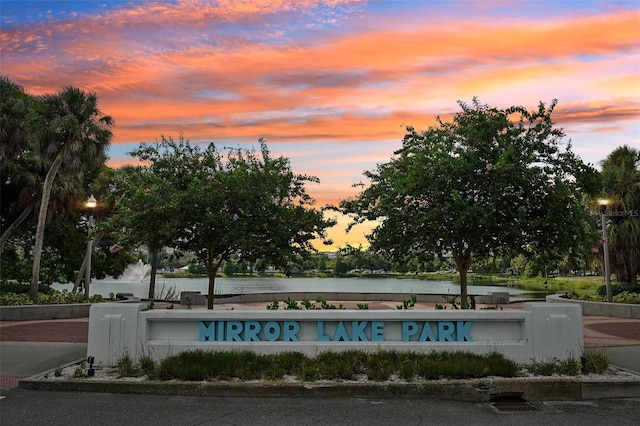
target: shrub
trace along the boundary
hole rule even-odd
[[[30,290],[30,283],[26,283],[14,281],[0,280],[0,295],[11,293],[22,294],[28,294]],[[51,287],[45,284],[40,283],[38,287],[38,293],[48,294],[52,291]]]
[[[526,367],[532,374],[544,376],[561,375],[567,375],[574,376],[580,373],[581,369],[580,361],[574,358],[570,358],[564,361],[555,360],[535,363],[534,363]]]
[[[0,295],[0,306],[7,306],[30,305],[34,305],[33,301],[30,299],[28,294],[8,293]]]
[[[588,374],[592,373],[597,374],[601,374],[607,372],[610,366],[609,360],[606,354],[602,351],[586,351],[583,355],[582,362],[583,360],[583,373]]]
[[[37,305],[60,304],[70,304],[87,302],[84,298],[84,294],[79,293],[77,294],[70,293],[65,290],[61,292],[51,288],[49,293],[38,293]],[[34,304],[30,299],[28,293],[8,293],[0,295],[0,306],[34,305]],[[102,302],[103,300],[102,295],[94,295],[89,298],[88,302],[93,303]]]
[[[367,358],[367,354],[361,351],[352,350],[341,352],[324,352],[316,356],[315,363],[317,364],[318,378],[323,379],[341,379],[346,380],[354,378],[355,375],[366,373]]]
[[[116,369],[120,377],[136,377],[141,376],[142,372],[134,363],[132,358],[126,353],[123,357],[118,360],[116,365]]]
[[[388,380],[392,374],[396,373],[398,367],[401,363],[403,356],[397,352],[393,351],[379,351],[372,354],[368,358],[366,372],[370,380]],[[408,374],[405,368],[404,375]]]
[[[434,352],[427,354],[407,352],[383,351],[368,353],[362,351],[324,352],[311,359],[298,352],[262,355],[247,351],[235,352],[226,351],[218,352],[207,352],[197,350],[185,352],[165,359],[157,365],[153,373],[154,378],[166,380],[174,379],[192,381],[239,378],[247,380],[260,378],[270,380],[280,380],[285,375],[292,375],[306,381],[335,379],[342,380],[354,379],[361,375],[367,375],[370,380],[388,380],[394,375],[409,380],[421,377],[427,379],[452,378],[467,378],[492,376],[513,377],[518,374],[519,366],[514,362],[505,358],[499,353],[477,355],[465,352]]]
[[[640,294],[640,286],[628,286],[616,284],[611,285],[612,293],[614,296],[618,294],[623,292],[636,293]],[[597,292],[599,296],[606,297],[607,293],[606,289],[606,285],[602,285],[598,287]]]
[[[612,302],[616,303],[633,304],[640,304],[640,293],[635,293],[624,291],[612,297]]]
[[[155,370],[156,364],[152,357],[148,355],[146,355],[141,357],[139,361],[140,367],[141,370],[144,374],[149,375],[153,374],[154,370]]]

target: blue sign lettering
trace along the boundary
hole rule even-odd
[[[300,342],[298,335],[301,329],[300,323],[296,321],[245,321],[231,320],[227,321],[199,321],[199,341],[235,342],[254,342],[267,341]],[[472,321],[402,321],[400,324],[401,342],[417,341],[422,342],[458,342],[473,341],[471,334]],[[325,329],[325,321],[316,321],[316,342],[385,342],[385,321],[356,321],[330,322],[336,326]]]
[[[473,340],[470,334],[470,329],[473,321],[456,321],[456,333],[457,341],[461,342],[464,341],[473,341]]]
[[[382,321],[372,321],[371,326],[371,341],[376,342],[380,342],[385,341],[384,336],[384,322]]]
[[[368,341],[367,337],[365,333],[365,329],[368,325],[368,321],[352,321],[352,341]]]
[[[413,321],[403,321],[401,327],[402,342],[408,342],[414,340],[421,342],[432,341],[446,342],[455,341],[461,342],[466,341],[473,341],[470,333],[470,329],[472,325],[472,321],[456,321],[455,324],[450,321],[438,321],[435,325],[435,329],[429,321],[425,321],[421,323]],[[434,333],[434,329],[438,334]]]

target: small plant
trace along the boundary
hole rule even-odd
[[[437,303],[435,305],[435,309],[438,310],[443,310],[447,308],[441,304]]]
[[[542,376],[563,375],[575,376],[581,372],[581,365],[580,361],[574,358],[568,358],[567,360],[561,361],[555,359],[550,361],[538,362],[527,366],[526,369],[533,374]]]
[[[284,301],[285,304],[284,309],[287,310],[299,310],[301,309],[297,301],[294,300],[289,297],[288,297],[286,301]]]
[[[190,310],[192,309],[192,301],[190,296],[187,296],[185,302],[186,300],[187,309]]]
[[[306,298],[301,301],[302,307],[303,305],[305,309],[309,310],[313,310],[317,309],[315,303],[311,302],[307,299]]]
[[[610,364],[609,360],[605,352],[599,351],[586,351],[583,355],[581,359],[582,363],[582,372],[585,374],[600,374],[605,373],[609,370]]]
[[[174,308],[174,306],[175,305],[171,304],[167,306],[166,309],[171,310],[175,309]]]
[[[444,298],[446,302],[450,304],[453,309],[459,309],[458,302],[458,296],[449,296],[443,295],[442,297]]]
[[[137,377],[141,375],[141,371],[134,363],[132,358],[126,353],[123,357],[118,360],[116,364],[116,370],[120,377]]]
[[[368,310],[369,308],[369,304],[365,303],[358,303],[357,306],[358,309],[363,310]]]
[[[56,368],[54,372],[54,376],[56,377],[60,377],[62,374],[62,369],[60,368]]]
[[[156,366],[156,364],[152,357],[148,355],[146,355],[141,357],[139,361],[140,367],[143,373],[147,375],[151,375],[153,372]]]
[[[84,370],[82,366],[78,366],[74,371],[73,376],[75,378],[80,378],[84,377]]]
[[[177,289],[175,285],[167,287],[165,283],[163,283],[159,291],[156,291],[154,295],[154,299],[158,300],[169,301],[175,301],[179,300],[179,295]]]
[[[154,309],[155,304],[156,303],[152,300],[147,303],[147,309],[151,310]]]
[[[417,301],[417,297],[415,295],[411,295],[410,299],[406,300],[403,300],[402,304],[396,306],[396,309],[400,310],[405,309],[410,309],[414,308]]]
[[[327,303],[327,301],[323,298],[320,296],[319,295],[316,299],[316,302],[321,304],[321,309],[338,309],[335,305]],[[344,309],[343,305],[341,304],[339,308],[340,309]]]
[[[578,375],[581,371],[581,364],[579,360],[574,358],[569,358],[569,359],[562,361],[558,363],[558,373],[562,375],[566,375],[573,376]]]
[[[558,373],[558,367],[556,362],[552,361],[545,362],[538,362],[530,364],[526,368],[529,372],[535,375],[544,376],[551,376]]]
[[[500,306],[496,305],[492,306],[488,306],[480,308],[480,310],[501,310],[502,312],[503,308]]]
[[[276,300],[275,299],[272,303],[267,305],[266,308],[269,310],[278,310],[279,308],[279,302]]]

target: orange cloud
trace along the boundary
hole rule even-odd
[[[379,18],[358,1],[287,0],[221,1],[181,0],[174,3],[152,1],[132,3],[99,15],[80,15],[22,27],[8,26],[0,31],[2,72],[35,94],[56,91],[68,83],[98,93],[101,110],[115,118],[114,145],[151,141],[163,134],[176,137],[180,130],[193,141],[223,144],[254,143],[261,136],[295,162],[296,170],[320,176],[322,184],[308,188],[322,206],[357,193],[350,185],[362,179],[361,172],[387,160],[400,144],[407,124],[422,130],[435,123],[436,115],[448,120],[458,109],[455,100],[468,101],[477,94],[480,101],[503,107],[519,103],[533,109],[538,102],[559,98],[554,121],[580,138],[579,150],[590,155],[604,155],[613,143],[637,143],[640,112],[640,74],[638,67],[640,12],[608,5],[597,12],[581,13],[579,9],[557,18],[551,13],[523,18],[516,15],[521,2],[505,2],[510,18],[490,14],[497,5],[492,2],[468,3],[468,8],[492,8],[478,18],[457,18],[454,10],[443,10],[426,2],[416,2],[416,14]],[[594,148],[588,137],[608,132],[607,143]],[[108,163],[113,167],[131,162],[116,157]]]

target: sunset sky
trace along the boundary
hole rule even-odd
[[[219,146],[257,147],[257,139],[263,136],[274,154],[290,157],[294,172],[317,175],[322,183],[308,188],[318,207],[357,194],[351,185],[362,180],[362,172],[388,160],[401,143],[406,125],[425,130],[438,115],[446,119],[458,110],[457,100],[469,102],[476,95],[481,102],[504,108],[516,104],[533,108],[541,101],[559,100],[555,120],[584,161],[595,165],[616,147],[626,144],[640,150],[640,1],[589,1],[583,0],[425,1],[291,0],[59,1],[0,0],[0,72],[33,94],[58,91],[69,84],[98,94],[100,110],[116,119],[109,164],[114,167],[130,161],[126,153],[142,142],[154,141],[162,135],[177,137],[180,131],[193,142],[214,142]],[[342,223],[330,233],[337,246],[363,243],[364,226],[345,236]]]

